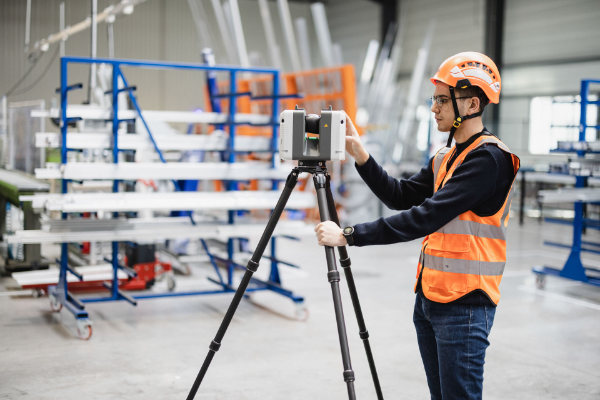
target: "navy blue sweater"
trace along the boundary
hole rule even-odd
[[[437,230],[459,215],[469,210],[480,216],[489,216],[495,214],[502,206],[514,177],[511,156],[494,145],[486,144],[468,153],[461,165],[457,167],[452,176],[441,189],[433,194],[433,180],[432,157],[425,168],[407,179],[398,179],[389,176],[385,170],[371,157],[361,166],[356,165],[359,174],[376,196],[390,209],[404,211],[387,218],[380,218],[372,222],[355,225],[353,237],[355,246],[379,245],[408,241],[423,237]],[[481,135],[490,133],[484,130],[463,143],[456,145],[456,151],[448,163],[448,169],[459,154]],[[463,297],[461,302],[479,304],[483,301],[487,304],[493,304],[482,292]]]

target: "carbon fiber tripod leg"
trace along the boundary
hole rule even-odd
[[[354,384],[355,377],[352,368],[344,318],[339,286],[340,276],[336,266],[335,253],[333,247],[325,246],[325,250],[328,270],[328,279],[331,285],[333,297],[335,313],[344,369],[344,380],[347,384],[348,394],[350,400],[356,400]],[[326,190],[327,182],[326,174],[321,171],[314,173],[313,180],[316,188],[319,211],[321,222],[330,220],[329,209]]]
[[[372,377],[377,395],[378,400],[383,400],[383,396],[373,356],[368,338],[369,336],[362,312],[352,272],[350,267],[351,263],[347,250],[345,246],[338,247],[340,263],[343,268],[352,301],[353,306],[356,316],[359,328],[359,336],[363,341]],[[339,221],[330,185],[330,176],[327,175],[326,189],[327,199],[331,220],[339,226]]]
[[[252,256],[247,265],[247,269],[235,293],[231,303],[221,324],[215,337],[209,347],[209,351],[188,395],[187,400],[193,400],[198,389],[215,354],[219,349],[223,338],[237,308],[241,300],[254,272],[258,269],[259,262],[278,222],[288,200],[297,182],[299,172],[297,168],[294,168],[287,178],[285,186],[279,199],[269,219],[266,227]]]

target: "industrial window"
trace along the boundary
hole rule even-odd
[[[530,105],[529,150],[531,154],[547,154],[553,149],[557,149],[557,141],[575,141],[579,139],[580,103],[580,96],[544,96],[533,98]],[[587,111],[587,125],[598,125],[598,105],[589,105]],[[586,141],[594,141],[599,140],[596,129],[588,128],[586,131]],[[588,100],[593,101],[597,100],[599,96],[589,96]]]

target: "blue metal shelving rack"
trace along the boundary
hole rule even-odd
[[[600,229],[600,221],[585,218],[584,207],[584,202],[578,201],[574,203],[573,236],[571,245],[547,241],[544,243],[549,245],[566,248],[570,248],[570,253],[562,269],[545,266],[534,267],[533,271],[536,275],[536,285],[542,289],[545,285],[545,276],[550,275],[557,276],[582,282],[596,286],[600,286],[600,269],[585,267],[581,260],[581,252],[600,254],[600,243],[581,240],[585,228]],[[599,130],[600,126],[587,124],[587,111],[589,105],[600,106],[600,100],[589,100],[590,86],[600,84],[600,80],[581,80],[580,100],[580,107],[579,142],[586,142],[586,128]],[[588,176],[581,176],[576,176],[575,188],[582,188],[587,186]],[[580,149],[558,150],[576,153],[579,158],[583,158],[588,151]]]
[[[289,97],[289,95],[279,95],[279,71],[274,69],[233,67],[131,60],[126,60],[72,57],[62,57],[60,65],[61,126],[61,163],[66,164],[68,151],[75,151],[67,146],[67,131],[69,123],[80,120],[80,117],[67,117],[67,98],[70,91],[83,88],[82,84],[68,85],[68,64],[107,64],[112,66],[112,89],[108,94],[112,94],[112,124],[113,144],[112,153],[113,163],[118,163],[119,148],[118,141],[118,126],[127,120],[119,119],[118,96],[122,91],[127,93],[136,112],[147,132],[161,161],[166,162],[154,139],[149,126],[144,118],[135,94],[136,87],[130,86],[121,68],[126,67],[205,71],[208,75],[210,84],[214,85],[215,72],[225,72],[229,74],[229,93],[217,95],[229,98],[228,119],[225,124],[229,130],[229,141],[225,159],[231,163],[236,161],[235,141],[236,127],[239,123],[235,121],[236,107],[235,97],[248,95],[252,99],[251,93],[236,93],[236,79],[239,74],[267,74],[272,76],[272,95],[260,97],[272,99],[272,115],[266,126],[271,126],[272,130],[271,152],[274,166],[278,143],[277,138],[279,103],[279,97]],[[111,295],[104,297],[86,298],[79,300],[68,291],[67,282],[67,274],[73,274],[82,280],[81,276],[68,265],[68,243],[61,244],[59,283],[49,288],[51,308],[55,311],[60,311],[63,305],[76,317],[79,337],[88,340],[92,332],[88,313],[85,309],[84,303],[125,300],[135,306],[139,299],[228,293],[235,292],[234,269],[245,269],[245,266],[234,263],[233,258],[235,251],[234,240],[245,240],[237,238],[230,238],[227,243],[228,259],[220,259],[211,253],[203,240],[202,242],[216,273],[217,279],[208,279],[218,285],[219,289],[198,291],[157,293],[148,293],[133,295],[123,293],[119,288],[118,271],[122,270],[129,276],[135,276],[135,271],[119,263],[119,242],[112,242],[112,255],[111,262],[113,271],[111,284],[105,284]],[[294,265],[278,260],[275,255],[276,243],[273,237],[271,245],[271,263],[268,281],[253,278],[248,292],[270,290],[287,297],[297,304],[303,304],[304,298],[283,287],[278,270],[278,264]],[[61,185],[62,193],[67,193],[69,180],[63,179]],[[228,211],[228,223],[235,223],[235,211]],[[219,269],[219,263],[227,266],[227,276],[224,278]],[[119,181],[115,180],[113,184],[113,193],[119,190]],[[236,182],[230,181],[228,189],[236,190]],[[119,80],[123,81],[124,87],[119,88]],[[277,188],[277,181],[273,181],[273,188]],[[175,188],[179,190],[178,182],[174,182]],[[66,219],[68,214],[63,213],[61,218]],[[193,224],[193,218],[190,212],[190,218]]]

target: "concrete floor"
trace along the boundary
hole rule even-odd
[[[0,399],[185,399],[230,301],[230,294],[141,301],[137,308],[125,303],[87,304],[93,324],[93,337],[88,341],[77,340],[73,316],[66,309],[57,314],[50,312],[48,298],[0,296]],[[549,278],[545,290],[537,290],[530,267],[541,264],[562,266],[568,252],[541,245],[544,238],[570,243],[570,228],[528,221],[522,228],[514,220],[509,229],[509,259],[501,288],[503,294],[492,331],[486,363],[484,399],[600,399],[600,289],[568,280]],[[280,254],[302,266],[301,271],[282,267],[281,273],[286,286],[305,296],[310,316],[304,323],[293,319],[295,308],[291,301],[269,292],[254,293],[252,302],[242,302],[200,389],[196,399],[347,399],[346,386],[342,379],[342,366],[323,250],[317,247],[315,238],[307,238],[299,242],[280,241]],[[428,399],[428,393],[412,323],[413,289],[419,243],[413,242],[397,245],[350,249],[354,273],[384,393],[386,399]],[[342,290],[358,399],[376,399],[347,290],[343,283]],[[206,270],[196,269],[192,278],[178,278],[178,289],[207,287],[202,275]],[[600,257],[584,259],[589,265],[599,267]],[[12,284],[6,277],[2,282],[3,291]],[[590,232],[591,240],[600,241],[598,232]],[[267,269],[264,262],[256,275],[264,275]]]

